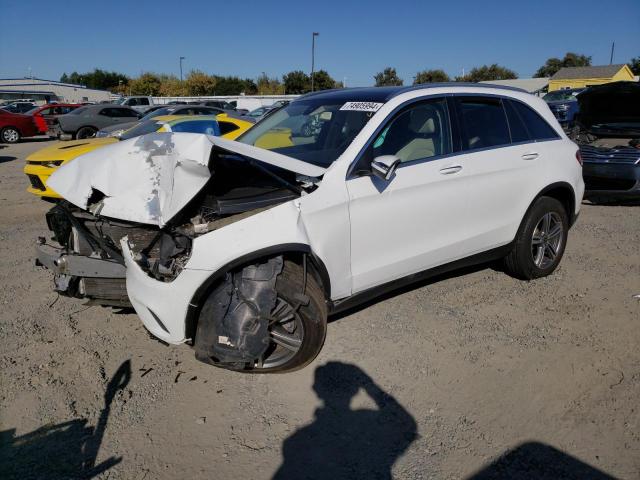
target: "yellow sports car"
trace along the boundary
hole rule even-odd
[[[220,135],[224,138],[233,140],[250,128],[254,124],[222,114],[216,117],[212,116],[159,116],[139,123],[122,134],[119,138],[109,137],[59,142],[38,151],[27,157],[24,171],[30,182],[30,187],[26,190],[33,194],[46,199],[55,199],[62,198],[56,192],[46,186],[46,181],[56,168],[84,154],[106,145],[138,136],[154,132],[179,132],[202,133],[213,135]]]

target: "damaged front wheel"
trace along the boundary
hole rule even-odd
[[[218,366],[239,371],[259,373],[292,371],[304,367],[316,357],[324,343],[327,323],[327,310],[323,291],[314,277],[303,266],[280,257],[274,257],[263,262],[247,266],[237,272],[229,273],[223,282],[213,289],[203,306],[199,318],[194,346],[198,360]]]

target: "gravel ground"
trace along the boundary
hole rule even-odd
[[[0,478],[112,478],[137,479],[210,478],[386,478],[410,479],[429,478],[640,478],[640,298],[640,212],[640,207],[586,205],[570,236],[564,260],[554,276],[532,282],[521,282],[485,266],[416,286],[331,320],[324,350],[310,366],[294,374],[258,376],[232,373],[197,362],[188,346],[168,347],[150,338],[134,313],[94,307],[52,293],[50,274],[34,265],[33,240],[47,232],[43,214],[51,206],[25,192],[27,181],[22,172],[25,156],[49,142],[31,141],[0,149],[0,381]]]

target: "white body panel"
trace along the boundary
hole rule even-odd
[[[127,289],[134,307],[152,333],[169,342],[178,343],[185,340],[185,317],[194,294],[211,275],[245,255],[279,245],[306,244],[325,266],[331,282],[329,299],[337,300],[392,280],[511,242],[527,209],[538,193],[551,184],[561,182],[570,184],[576,195],[575,214],[579,210],[584,188],[580,167],[575,158],[576,146],[567,139],[544,102],[523,92],[491,88],[461,86],[410,90],[393,97],[377,111],[341,156],[325,171],[310,174],[324,173],[321,183],[314,192],[201,236],[194,240],[191,257],[182,273],[171,283],[163,283],[152,279],[131,260],[127,247],[123,245],[127,262]],[[367,176],[347,180],[349,167],[379,126],[400,106],[415,99],[452,93],[486,94],[519,99],[536,109],[557,132],[561,139],[450,155],[443,158],[403,165],[389,183]],[[452,175],[442,175],[440,169],[460,165],[460,171]],[[162,330],[149,310],[153,311],[169,332]],[[533,161],[521,157],[534,151],[539,155]],[[244,153],[255,158],[255,148],[243,146],[253,151]],[[286,159],[271,157],[272,163]],[[300,165],[289,164],[294,172]]]

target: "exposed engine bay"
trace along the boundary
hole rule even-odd
[[[41,238],[39,242],[38,262],[55,272],[55,288],[60,294],[78,298],[86,298],[97,304],[116,306],[129,306],[126,292],[124,263],[120,246],[121,239],[125,237],[136,261],[150,277],[163,282],[171,282],[182,270],[190,257],[192,240],[199,236],[224,227],[277,205],[294,199],[316,188],[313,182],[292,172],[212,148],[210,164],[211,175],[204,187],[179,213],[162,227],[100,216],[101,205],[106,195],[93,188],[85,210],[62,200],[46,214],[48,227],[53,233],[53,244]]]

